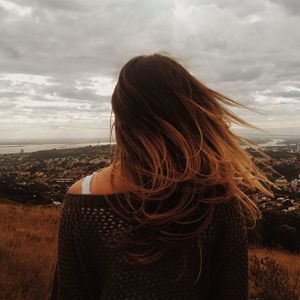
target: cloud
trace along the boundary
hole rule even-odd
[[[296,29],[300,26],[299,1],[260,0],[246,1],[230,0],[202,1],[188,0],[179,2],[168,0],[139,1],[135,0],[112,1],[47,0],[0,0],[0,33],[1,37],[0,50],[0,113],[2,128],[0,139],[9,135],[16,138],[28,135],[39,137],[46,135],[65,137],[70,135],[70,127],[74,127],[74,136],[109,136],[109,131],[101,128],[109,128],[110,104],[110,97],[120,69],[127,60],[136,55],[153,53],[159,51],[168,51],[176,57],[196,76],[210,87],[246,104],[264,110],[264,116],[242,110],[236,112],[252,123],[265,128],[277,128],[279,123],[290,128],[300,127],[298,115],[299,109],[300,70],[299,56],[300,37]],[[32,130],[38,126],[40,130]]]
[[[264,70],[262,66],[247,66],[249,67],[239,68],[234,68],[223,70],[219,75],[221,80],[225,82],[230,81],[228,82],[239,81],[251,81],[256,79],[260,77],[259,76],[263,74]]]
[[[298,0],[271,0],[272,2],[277,4],[281,7],[285,9],[289,14],[294,15],[299,15],[300,13],[300,4]]]

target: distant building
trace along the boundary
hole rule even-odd
[[[287,180],[283,175],[282,177],[275,180],[275,182],[279,187],[282,186],[286,186],[287,184]]]
[[[295,179],[291,181],[291,186],[295,188],[296,186],[297,188],[298,182],[298,181],[299,180]]]
[[[71,183],[75,180],[72,178],[55,178],[54,181],[58,183]]]

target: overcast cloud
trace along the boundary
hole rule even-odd
[[[107,0],[0,0],[0,139],[15,138],[73,138],[78,137],[105,138],[109,136],[110,98],[118,73],[123,64],[135,55],[166,51],[179,59],[192,73],[209,86],[239,101],[259,109],[263,114],[234,110],[249,122],[273,133],[298,134],[300,126],[300,0],[220,0],[216,1],[126,0],[121,1]]]

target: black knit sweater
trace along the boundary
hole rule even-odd
[[[184,246],[184,250],[188,259],[184,262],[181,248],[170,255],[150,265],[129,265],[122,261],[120,253],[107,247],[107,240],[113,234],[115,230],[126,226],[126,222],[110,208],[103,195],[76,195],[66,194],[62,208],[58,234],[57,262],[53,279],[50,299],[87,300],[138,300],[185,300],[199,299],[208,300],[214,299],[223,300],[248,300],[248,252],[247,233],[245,219],[241,214],[239,202],[233,200],[228,203],[216,205],[212,221],[201,237],[202,260],[203,264],[200,278],[197,284],[193,285],[199,270],[199,251],[193,242],[187,242]],[[181,271],[184,263],[186,268],[179,282],[174,282]],[[109,194],[108,201],[122,201],[122,197],[116,200],[114,194]]]

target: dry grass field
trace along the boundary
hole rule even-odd
[[[46,299],[50,288],[49,283],[53,273],[56,256],[57,238],[57,231],[60,212],[60,208],[50,207],[30,207],[21,205],[7,204],[2,203],[0,206],[0,299],[4,300],[39,300]]]
[[[5,300],[40,300],[47,299],[50,289],[51,279],[53,275],[56,257],[57,238],[57,234],[60,212],[60,207],[49,207],[37,206],[33,207],[21,205],[0,200],[0,299]],[[282,251],[250,247],[249,255],[261,259],[265,257],[270,257],[280,266],[284,266],[288,273],[288,281],[300,296],[300,255],[295,255]],[[250,282],[251,292],[254,288],[254,282]],[[265,275],[270,271],[267,268],[266,273],[262,274],[262,282]],[[279,296],[273,300],[280,299],[284,299]],[[262,299],[273,299],[271,298],[259,298]],[[271,278],[275,278],[274,273]],[[277,286],[279,285],[274,281]]]

